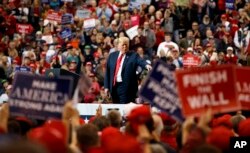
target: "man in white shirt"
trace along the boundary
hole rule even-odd
[[[250,42],[249,43],[250,37],[250,30],[247,25],[244,21],[238,21],[240,22],[240,26],[239,31],[238,29],[235,33],[234,40],[235,47],[236,46],[240,51],[239,53],[243,53],[241,52],[242,50],[244,54],[246,51],[247,53],[247,49],[248,45]]]
[[[174,49],[178,51],[179,53],[179,48],[177,44],[175,42],[171,41],[171,35],[170,33],[166,33],[165,36],[165,41],[161,43],[160,44],[158,47],[157,52],[157,56],[160,57],[164,57],[171,56],[171,50]]]

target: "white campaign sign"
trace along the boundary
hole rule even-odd
[[[129,37],[131,40],[136,36],[138,35],[138,26],[139,25],[135,26],[127,30],[126,33]]]
[[[95,18],[92,18],[84,20],[83,27],[84,28],[86,29],[95,27],[96,23],[96,22]]]
[[[90,10],[86,9],[79,9],[76,11],[76,15],[75,16],[82,19],[89,18],[91,13]]]
[[[53,39],[52,35],[45,35],[47,36],[42,36],[42,38],[41,39],[46,41],[47,44],[52,44],[53,43]]]

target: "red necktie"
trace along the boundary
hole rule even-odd
[[[122,57],[123,59],[124,54],[121,54],[116,63],[115,72],[113,82],[113,86],[115,86],[118,72],[121,65]]]

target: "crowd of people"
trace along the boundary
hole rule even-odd
[[[226,114],[213,117],[212,111],[208,107],[207,111],[200,115],[199,118],[191,117],[187,117],[183,123],[178,122],[170,116],[163,112],[160,112],[148,105],[140,105],[132,103],[126,104],[123,115],[116,109],[109,110],[107,114],[103,116],[101,105],[96,111],[96,115],[92,117],[87,123],[79,116],[79,112],[73,106],[71,100],[65,104],[62,114],[62,119],[49,119],[45,121],[31,119],[26,117],[11,117],[10,115],[8,104],[1,105],[0,114],[0,153],[17,153],[21,152],[32,153],[54,153],[58,152],[63,153],[205,153],[236,153],[235,144],[230,139],[234,137],[250,137],[249,126],[250,128],[250,118],[246,118],[240,111],[234,115]]]
[[[125,54],[128,50],[135,60],[127,63],[136,66],[136,74],[132,79],[128,77],[126,82],[131,82],[139,88],[148,71],[158,59],[170,65],[174,70],[196,67],[213,66],[225,64],[232,64],[240,66],[250,66],[250,0],[237,0],[229,7],[226,0],[185,0],[186,4],[178,5],[176,0],[154,0],[142,2],[138,0],[46,0],[0,0],[0,7],[0,133],[0,153],[7,153],[25,152],[30,153],[64,153],[68,152],[77,153],[161,153],[174,152],[200,153],[204,152],[215,153],[230,153],[230,137],[250,136],[250,121],[240,111],[233,115],[226,114],[214,117],[210,109],[198,118],[189,117],[181,124],[165,113],[152,110],[147,104],[136,105],[132,104],[125,104],[128,108],[126,113],[123,117],[117,110],[111,110],[106,116],[102,116],[102,108],[98,107],[96,115],[90,119],[89,123],[85,123],[81,118],[78,111],[73,107],[71,102],[67,102],[64,107],[61,120],[50,119],[46,121],[35,120],[25,117],[12,117],[9,111],[8,102],[15,73],[21,69],[29,73],[44,76],[47,70],[54,69],[63,69],[80,75],[84,74],[89,77],[91,88],[81,99],[81,103],[113,103],[112,98],[117,98],[124,103],[132,102],[138,88],[125,93],[123,92],[111,93],[112,99],[107,93],[106,89],[113,90],[112,85],[119,83],[119,79],[123,79],[121,70],[115,68],[119,60],[115,61],[119,57],[126,58],[119,52],[123,46]],[[72,20],[64,24],[55,19],[48,18],[51,12],[58,15],[71,14]],[[137,25],[136,35],[131,39],[127,31]],[[115,77],[109,80],[109,88],[105,81],[107,74],[107,68]],[[95,19],[91,26],[86,29],[87,19]],[[83,17],[76,12],[84,10],[87,14]],[[71,31],[69,35],[64,36],[65,32]],[[186,61],[186,57],[191,57],[191,61]],[[118,87],[114,90],[124,90]]]
[[[250,64],[249,55],[249,41],[250,37],[249,24],[250,5],[248,1],[242,0],[236,0],[232,8],[228,9],[225,0],[205,0],[200,2],[189,0],[186,5],[177,5],[174,0],[165,0],[153,1],[148,5],[144,3],[138,6],[132,1],[127,1],[99,0],[101,1],[89,0],[85,1],[77,0],[66,2],[54,0],[43,1],[37,0],[29,0],[23,1],[15,0],[10,2],[3,0],[0,7],[0,13],[1,28],[0,36],[1,40],[0,45],[1,88],[0,94],[1,103],[5,101],[8,96],[8,91],[11,87],[14,75],[18,67],[28,67],[31,73],[41,75],[45,75],[46,70],[60,68],[79,74],[85,74],[91,78],[93,85],[89,94],[83,98],[82,102],[92,103],[93,102],[112,102],[111,98],[105,98],[104,89],[104,81],[106,69],[106,64],[109,54],[118,50],[118,38],[123,37],[127,37],[127,30],[134,26],[138,26],[136,36],[130,39],[129,46],[129,50],[135,52],[148,63],[153,65],[156,60],[160,59],[172,65],[177,69],[186,68],[195,66],[197,67],[210,65],[231,64],[242,66],[246,66]],[[73,18],[69,23],[63,24],[56,20],[52,20],[47,16],[53,11],[62,14],[71,14]],[[89,28],[83,25],[87,19],[77,15],[79,10],[83,10],[89,12],[88,17],[95,20],[94,26]],[[137,74],[137,78],[140,83],[147,73],[143,68],[138,67]],[[66,29],[70,29],[71,33],[66,38],[61,34]],[[190,63],[183,59],[190,56],[195,60]],[[25,25],[24,29],[20,29],[18,25]]]

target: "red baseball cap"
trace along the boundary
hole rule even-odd
[[[148,106],[143,106],[145,105],[138,107],[132,110],[128,116],[128,121],[135,123],[142,124],[143,124],[147,121],[152,118],[152,116],[150,110]]]
[[[87,62],[86,65],[92,66],[92,63],[91,62]]]
[[[33,63],[31,63],[30,66],[31,68],[36,69],[36,65]]]
[[[52,57],[53,60],[59,60],[59,57],[55,55],[55,56]]]
[[[56,48],[57,49],[62,48],[62,46],[61,45],[57,45]]]
[[[238,12],[234,10],[232,12],[232,16],[238,16]]]
[[[229,150],[230,138],[231,137],[235,136],[234,135],[231,129],[226,128],[226,127],[221,126],[219,127],[213,128],[210,133],[209,133],[207,137],[207,141],[208,143],[213,145],[223,150],[224,151]]]
[[[156,25],[160,25],[162,23],[160,21],[156,21],[155,23]]]
[[[121,136],[116,136],[109,140],[109,143],[104,147],[103,148],[105,152],[106,153],[142,153],[143,151],[143,149],[139,142],[134,137],[127,135],[119,135]]]
[[[109,140],[114,138],[115,137],[120,136],[122,133],[116,128],[109,126],[111,127],[108,127],[102,130],[101,140],[102,146],[106,146],[109,142],[110,144]]]
[[[227,17],[227,15],[226,14],[222,14],[221,17],[221,19],[226,19]]]
[[[27,136],[29,137],[27,138],[42,145],[50,152],[48,153],[67,153],[67,145],[65,141],[65,136],[61,133],[57,129],[49,127],[38,127],[40,128],[36,128],[30,131]]]
[[[142,105],[144,106],[140,106],[133,109],[127,117],[128,120],[131,126],[132,131],[136,134],[138,134],[139,131],[138,130],[139,126],[144,124],[148,122],[148,121],[152,121],[153,120],[152,117],[150,109],[148,106]]]
[[[161,118],[164,124],[164,125],[168,126],[172,126],[176,124],[177,123],[176,120],[175,120],[166,113],[164,112],[162,112],[158,114]]]
[[[250,123],[250,119],[249,118],[240,122],[238,128],[238,132],[239,136],[250,137],[250,129],[249,131]]]
[[[100,56],[98,52],[95,52],[93,56],[96,58],[99,58]]]
[[[45,58],[46,56],[46,52],[42,51],[44,52],[41,52],[40,56],[41,58]]]
[[[52,119],[50,119],[46,121],[44,125],[44,127],[53,128],[59,131],[64,137],[65,144],[67,141],[67,137],[66,139],[67,134],[67,130],[65,124],[60,120]]]
[[[223,126],[228,128],[231,129],[232,127],[233,126],[231,121],[230,120],[232,116],[228,114],[226,114],[213,120],[212,125],[214,127]]]

